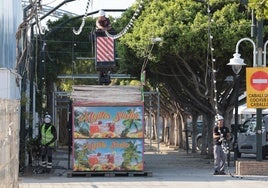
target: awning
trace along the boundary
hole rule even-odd
[[[256,108],[247,108],[246,104],[244,104],[238,107],[238,114],[256,114]],[[262,114],[268,114],[268,109],[263,109],[262,112]],[[235,108],[233,111],[233,115],[235,112]]]

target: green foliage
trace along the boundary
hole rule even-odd
[[[259,20],[264,19],[268,19],[268,0],[249,0],[248,5],[249,7],[255,11],[257,19]]]
[[[127,85],[136,86],[140,86],[141,84],[142,83],[138,80],[131,80],[129,84]]]
[[[22,106],[26,106],[27,104],[28,102],[29,104],[29,100],[28,97],[27,97],[25,92],[24,91],[21,95],[21,97],[20,102]]]
[[[78,57],[94,57],[93,40],[91,34],[94,27],[95,21],[91,18],[87,18],[85,25],[86,25],[80,35],[75,35],[72,30],[79,27],[81,23],[81,19],[78,20],[68,21],[72,19],[66,16],[65,16],[57,21],[48,23],[49,31],[46,35],[45,39],[47,44],[46,49],[47,54],[47,58],[46,74],[50,75],[50,78],[55,81],[55,77],[61,74],[67,74],[72,75],[81,74],[85,74],[90,72],[94,72],[94,62],[87,60],[77,60]]]

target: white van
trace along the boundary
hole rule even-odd
[[[252,154],[256,154],[257,150],[256,141],[256,116],[245,121],[240,127],[237,134],[238,153],[237,151],[238,157],[241,157],[242,152],[243,153]],[[268,115],[262,117],[262,154],[263,160],[268,154]]]

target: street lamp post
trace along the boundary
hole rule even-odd
[[[235,92],[235,117],[234,134],[234,162],[236,162],[238,156],[237,145],[237,135],[238,117],[238,106],[239,88],[239,73],[241,70],[243,68],[241,67],[246,65],[244,62],[244,60],[240,58],[240,54],[238,52],[238,46],[236,52],[234,55],[234,56],[227,65],[232,66],[232,69],[235,74],[234,86]]]
[[[151,38],[151,42],[152,46],[151,47],[147,53],[143,63],[141,70],[140,77],[141,83],[141,87],[142,101],[144,101],[144,90],[143,86],[145,85],[145,79],[146,73],[145,69],[147,65],[149,58],[150,55],[156,42],[161,42],[162,40],[162,38],[158,37],[154,38]]]
[[[227,65],[231,65],[233,70],[236,75],[236,83],[235,87],[236,91],[235,114],[235,143],[234,145],[236,148],[234,148],[234,160],[238,159],[237,158],[237,134],[238,108],[238,80],[238,74],[243,66],[246,65],[238,52],[240,43],[244,41],[248,41],[252,43],[253,47],[253,67],[262,66],[266,66],[266,47],[268,43],[268,41],[267,40],[264,46],[264,54],[261,47],[257,49],[255,44],[253,40],[249,38],[242,38],[237,42],[236,47],[236,51],[234,55],[232,56],[234,56]],[[256,156],[257,161],[261,161],[262,159],[262,141],[261,137],[262,123],[261,118],[262,114],[261,109],[256,108],[256,112],[257,116],[256,135],[256,145],[257,149]],[[262,64],[262,52],[264,55],[264,64]],[[256,60],[256,54],[258,54],[258,58]]]
[[[239,88],[239,74],[242,68],[242,66],[245,66],[244,60],[240,58],[240,54],[236,53],[235,55],[234,53],[234,58],[230,59],[230,62],[226,65],[232,66],[232,69],[235,75],[234,83],[235,95],[235,117],[234,134],[234,162],[235,164],[238,156],[237,143],[237,136],[238,118],[238,106]]]
[[[146,81],[146,73],[145,69],[147,65],[149,58],[150,55],[152,51],[155,44],[155,43],[163,41],[162,40],[162,38],[158,37],[154,38],[151,38],[151,47],[147,53],[141,69],[140,77],[141,85],[141,90],[142,100],[144,103],[144,88]],[[159,135],[160,130],[159,119],[159,93],[157,88],[158,99],[157,104],[158,107],[157,112],[157,138],[158,150],[157,148],[158,154],[160,150],[159,147],[160,140]],[[152,109],[152,99],[151,92],[149,92],[149,112],[149,127],[150,137],[149,135],[150,141],[150,148],[151,146],[151,133],[152,127],[151,122],[152,115],[151,117]]]

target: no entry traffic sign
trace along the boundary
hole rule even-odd
[[[246,71],[247,95],[247,107],[250,108],[268,108],[268,68],[263,67],[259,67],[255,68],[256,67],[252,68],[247,68]]]
[[[258,91],[264,91],[267,87],[268,89],[268,74],[266,72],[262,71],[257,71],[253,73],[250,79],[250,83],[253,88]]]

